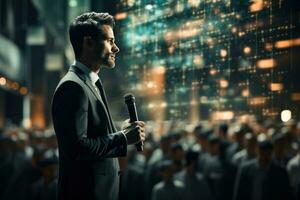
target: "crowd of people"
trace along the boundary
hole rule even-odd
[[[128,146],[127,156],[119,160],[122,171],[121,175],[120,200],[165,200],[169,199],[176,200],[255,200],[300,200],[300,122],[292,121],[285,123],[278,123],[268,120],[263,122],[256,121],[221,123],[200,122],[194,126],[180,123],[175,123],[158,138],[152,137],[156,134],[148,131],[143,153],[138,153],[134,146]],[[13,126],[1,128],[0,135],[0,199],[11,200],[23,199],[34,200],[55,200],[58,170],[58,148],[55,133],[50,130],[26,130]]]

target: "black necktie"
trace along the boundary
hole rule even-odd
[[[96,86],[99,90],[101,98],[106,108],[108,115],[110,126],[110,127],[113,133],[114,130],[114,127],[112,121],[111,115],[108,107],[107,100],[103,85],[100,79],[98,79],[95,84]]]

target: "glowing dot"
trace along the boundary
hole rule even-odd
[[[200,0],[188,0],[188,4],[192,7],[198,7],[200,3]]]
[[[202,62],[202,57],[198,55],[195,55],[193,61],[195,65],[200,65]]]
[[[134,6],[135,2],[135,0],[127,0],[127,3],[129,7],[130,7]]]
[[[213,44],[213,39],[212,38],[208,38],[207,41],[208,44],[211,45]]]
[[[158,74],[164,74],[166,70],[166,68],[162,66],[158,66],[158,67],[153,68],[153,73]]]
[[[225,49],[221,49],[220,52],[221,57],[226,57],[227,55],[227,51]]]
[[[190,105],[196,105],[197,103],[197,101],[196,100],[192,100],[191,102],[190,100]]]
[[[26,128],[30,128],[32,126],[32,122],[30,118],[25,118],[22,122],[23,126]]]
[[[3,77],[1,77],[0,80],[0,85],[5,85],[6,83],[6,79]]]
[[[217,70],[213,69],[211,69],[209,73],[211,74],[209,75],[215,75],[217,72]]]
[[[245,54],[249,54],[251,52],[251,48],[247,46],[243,49],[243,51]]]
[[[236,27],[232,27],[231,31],[232,33],[236,33],[237,32],[237,28]]]
[[[28,89],[24,87],[21,87],[20,90],[19,90],[22,95],[26,95],[28,93]]]
[[[151,103],[149,105],[148,103],[148,108],[151,109],[155,106]]]
[[[279,91],[283,89],[283,84],[281,83],[270,83],[270,90],[273,91]]]
[[[242,96],[244,97],[248,97],[250,93],[248,89],[244,89],[242,92]]]
[[[14,82],[11,87],[13,88],[11,89],[17,90],[19,88],[19,84],[16,82]]]
[[[161,105],[161,107],[165,108],[166,106],[167,108],[167,103],[166,102],[162,102]]]
[[[72,7],[77,7],[78,4],[76,0],[70,0],[69,2],[69,6]]]
[[[154,87],[154,83],[152,82],[148,82],[147,85],[148,88],[153,88]]]
[[[250,11],[252,12],[256,12],[262,10],[264,7],[264,1],[262,0],[253,0],[251,5],[250,6]]]
[[[220,87],[223,88],[227,88],[229,84],[227,80],[223,79],[220,79]]]
[[[266,50],[271,51],[272,51],[273,47],[273,44],[269,43],[266,43],[265,46]]]
[[[149,4],[144,7],[148,10],[151,10],[153,7],[153,5]]]
[[[170,46],[168,49],[168,52],[171,54],[174,52],[175,48],[174,46]]]
[[[287,122],[291,119],[292,115],[291,111],[289,110],[283,110],[281,113],[281,119],[283,122]]]
[[[258,60],[256,65],[257,65],[258,68],[265,69],[272,68],[276,66],[277,64],[276,60],[272,58],[268,59],[266,59]]]

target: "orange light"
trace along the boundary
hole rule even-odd
[[[265,59],[257,61],[256,65],[258,68],[265,69],[272,68],[276,66],[277,64],[275,59],[271,58],[269,59]]]
[[[262,115],[264,116],[273,117],[278,116],[279,113],[278,112],[276,109],[270,108],[272,109],[262,109]]]
[[[211,74],[209,75],[213,75],[217,74],[217,70],[213,69],[211,69],[209,73]]]
[[[147,88],[150,88],[148,89],[155,87],[154,83],[152,82],[148,82],[147,84]]]
[[[267,97],[254,97],[250,99],[249,100],[249,104],[251,105],[255,105],[253,106],[257,105],[261,105],[265,104],[267,99],[265,98]]]
[[[232,27],[231,31],[232,33],[236,33],[237,32],[237,28],[236,27]]]
[[[287,48],[295,46],[299,46],[300,44],[300,38],[295,38],[297,39],[285,40],[278,41],[275,43],[275,47],[279,49],[283,48]]]
[[[164,74],[166,70],[165,67],[161,66],[157,66],[159,67],[154,67],[152,72],[156,74]]]
[[[147,96],[154,98],[155,96],[157,97],[163,94],[163,92],[165,88],[165,74],[166,70],[165,67],[161,66],[156,66],[158,67],[153,67],[148,70],[143,78],[142,85],[144,90],[145,90],[144,94]]]
[[[271,43],[266,43],[265,46],[266,50],[271,51],[272,51],[273,47],[273,44]]]
[[[127,18],[127,13],[125,12],[121,12],[123,13],[117,13],[115,16],[116,21],[117,20],[121,20]]]
[[[199,30],[197,29],[189,29],[185,30],[181,30],[177,32],[177,38],[180,38],[181,39],[193,37],[199,34]]]
[[[245,54],[249,54],[251,52],[251,48],[247,46],[245,47],[244,47],[243,51]]]
[[[223,88],[227,88],[229,84],[227,80],[223,79],[220,79],[220,87]]]
[[[193,61],[195,65],[201,65],[202,63],[202,57],[199,55],[195,55]]]
[[[244,89],[242,92],[242,96],[244,97],[248,97],[250,95],[250,91],[248,89]]]
[[[246,34],[244,32],[240,32],[238,33],[239,37],[240,37]]]
[[[212,120],[229,120],[233,119],[234,115],[234,112],[232,111],[216,111],[212,113]]]
[[[270,86],[270,90],[273,91],[279,91],[283,89],[283,84],[279,83],[271,83]]]
[[[300,93],[292,93],[291,98],[293,101],[300,101]]]
[[[26,95],[28,93],[28,89],[24,87],[21,87],[20,90],[19,90],[22,95]]]
[[[263,9],[264,5],[263,4],[263,0],[252,0],[251,3],[250,8],[250,12],[257,12]]]
[[[20,85],[16,82],[12,83],[12,87],[11,85],[12,89],[17,90],[18,89]]]

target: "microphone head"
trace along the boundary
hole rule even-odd
[[[125,102],[126,104],[132,102],[136,101],[135,100],[135,98],[133,94],[129,93],[124,96]]]

